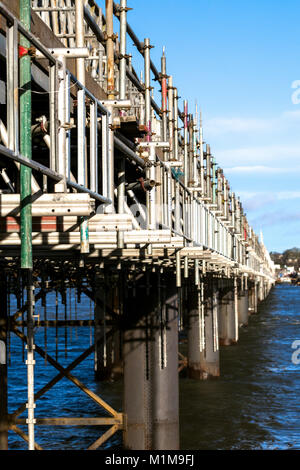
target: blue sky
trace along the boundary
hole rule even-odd
[[[203,112],[204,140],[209,143],[219,165],[224,169],[234,191],[240,196],[249,221],[257,233],[262,229],[267,249],[281,251],[293,246],[300,246],[300,206],[300,30],[299,26],[300,2],[295,0],[187,0],[183,2],[178,0],[129,0],[128,5],[134,9],[128,13],[128,21],[141,41],[148,36],[155,48],[151,50],[151,57],[159,70],[162,47],[166,46],[167,72],[173,76],[174,86],[178,87],[180,98],[189,100],[189,109],[194,110],[196,99]],[[142,70],[142,62],[134,61],[137,71]],[[133,50],[129,39],[129,52]]]

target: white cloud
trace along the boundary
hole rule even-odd
[[[252,166],[238,166],[226,168],[224,170],[225,174],[233,174],[242,173],[240,174],[256,173],[256,174],[260,173],[275,174],[280,173],[278,174],[285,173],[294,172],[295,170],[300,171],[300,167],[294,168],[290,168],[274,167],[259,165],[254,165]]]
[[[290,167],[295,163],[299,163],[300,159],[300,144],[293,146],[282,146],[274,145],[251,147],[243,147],[217,151],[215,155],[219,164],[224,167],[225,166],[241,167],[242,166],[267,166],[267,164],[272,164],[272,167],[276,163],[277,167],[281,167],[286,168],[288,162]]]
[[[292,111],[284,111],[282,114],[282,118],[283,118],[287,120],[291,120],[296,121],[300,120],[300,110],[296,110]]]
[[[270,191],[244,191],[242,190],[237,192],[246,211],[256,211],[260,209],[265,206],[270,205],[273,207],[276,202],[284,200],[288,201],[289,200],[291,201],[296,199],[300,199],[300,191],[280,191],[276,192]]]
[[[294,110],[292,111],[284,111],[277,116],[273,117],[258,118],[254,117],[240,117],[236,116],[232,117],[217,117],[209,119],[204,123],[204,133],[209,137],[232,133],[239,133],[237,134],[253,132],[282,132],[292,124],[297,124],[300,120],[300,110]]]
[[[242,118],[238,117],[226,118],[213,118],[204,123],[204,130],[205,134],[212,135],[217,135],[230,132],[236,132],[240,133],[242,132],[265,131],[270,129],[272,125],[271,120],[251,118]]]

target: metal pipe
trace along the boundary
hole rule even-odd
[[[188,130],[189,139],[188,152],[188,174],[189,172],[188,185],[190,186],[194,186],[193,170],[194,162],[194,132],[193,115],[189,113]]]
[[[165,49],[163,46],[163,51],[161,59],[161,100],[162,106],[161,104],[162,118],[162,132],[163,140],[166,141],[167,139],[167,84],[166,63]]]
[[[203,133],[202,116],[202,112],[200,109],[200,126],[199,130],[200,150],[200,178],[201,194],[203,198],[204,196],[204,168],[203,149]]]
[[[212,194],[211,193],[211,162],[210,145],[206,144],[206,197],[210,199],[211,199]]]
[[[184,100],[184,183],[185,187],[188,187],[188,104],[186,100]]]
[[[120,159],[118,163],[119,163],[118,176],[118,185],[117,189],[118,205],[118,211],[119,215],[124,213],[125,191],[125,161],[124,159]],[[118,248],[123,248],[124,246],[124,232],[118,230],[117,235],[117,242]]]
[[[3,142],[4,146],[11,148],[11,150],[15,150],[8,145],[8,138],[7,131],[2,120],[0,118],[0,140]]]
[[[86,21],[89,26],[95,35],[97,39],[101,44],[105,44],[105,37],[98,25],[96,24],[94,19],[91,15],[87,7],[84,7],[84,13]],[[144,88],[140,82],[138,78],[132,71],[129,67],[126,66],[126,75],[132,83],[140,92],[144,93]],[[126,30],[128,34],[134,41],[137,46],[138,43],[138,48],[139,52],[143,55],[144,54],[144,50],[142,45],[135,35],[130,27],[127,22]],[[150,59],[150,64],[152,72],[154,73],[155,79],[159,80],[159,73],[154,65]],[[151,104],[157,114],[160,115],[161,111],[159,107],[151,97]],[[114,54],[116,60],[118,55]]]
[[[95,102],[91,102],[90,105],[90,186],[92,191],[98,192],[98,119],[97,106]]]
[[[119,100],[125,100],[126,96],[126,37],[127,15],[127,0],[121,0],[120,5],[120,44],[119,85]],[[118,213],[120,214],[124,213],[125,191],[125,160],[119,160],[118,183]],[[118,231],[117,234],[117,242],[118,248],[124,248],[124,232]]]
[[[153,180],[144,180],[142,181],[137,181],[126,185],[126,191],[131,190],[140,190],[144,192],[146,191],[150,191],[152,188],[156,186],[156,182]]]
[[[198,113],[197,102],[196,104],[195,117],[193,123],[193,183],[196,188],[199,184],[198,175],[198,152],[197,143],[198,123]]]
[[[30,160],[32,156],[31,141],[31,60],[29,55],[24,55],[20,60],[20,87],[24,89],[20,97],[20,115],[22,124],[20,127],[20,145],[21,153]],[[31,205],[28,201],[31,195],[31,170],[28,166],[21,165],[20,171],[21,201],[21,267],[25,269],[32,269],[32,251],[31,236],[32,228]],[[20,17],[26,28],[30,29],[30,2],[27,0],[21,0],[20,5]],[[28,40],[21,36],[20,41],[21,45],[26,48],[30,47]]]
[[[107,66],[107,83],[108,99],[113,101],[115,94],[114,71],[114,44],[113,21],[113,0],[106,0],[106,44]]]
[[[20,190],[21,212],[20,216],[21,230],[21,269],[25,270],[27,290],[27,376],[27,400],[28,416],[27,420],[28,428],[28,450],[34,450],[34,410],[35,406],[34,401],[34,345],[33,314],[32,310],[33,304],[32,267],[32,218],[31,195],[31,170],[28,166],[21,165],[20,172]],[[29,55],[24,55],[20,60],[20,88],[24,89],[20,97],[20,119],[22,124],[20,127],[20,149],[22,154],[30,160],[32,156],[31,129],[31,59]],[[24,25],[25,29],[29,31],[31,26],[31,2],[28,0],[20,0],[20,20]],[[20,40],[20,45],[25,48],[30,48],[30,43],[25,37],[21,35]]]
[[[126,191],[129,197],[134,201],[138,208],[139,213],[143,224],[145,228],[146,226],[147,220],[147,216],[143,206],[138,200],[136,197],[134,192],[130,189],[129,189]],[[139,229],[141,228],[137,222],[138,228]],[[132,215],[132,213],[129,208],[129,210],[131,215]],[[136,221],[134,218],[133,220],[136,222]]]
[[[179,132],[178,123],[178,93],[177,88],[174,88],[174,99],[173,103],[174,119],[174,138],[173,142],[174,144],[174,148],[173,155],[175,160],[179,160],[178,149]]]
[[[144,44],[144,64],[145,86],[145,120],[147,128],[147,140],[149,143],[152,139],[151,138],[151,104],[150,100],[151,96],[150,91],[151,90],[150,83],[150,39],[145,37]]]
[[[108,197],[108,184],[107,177],[108,169],[107,171],[108,160],[107,155],[108,157],[108,118],[106,114],[101,116],[102,141],[102,192],[105,197]]]
[[[108,117],[107,128],[107,193],[108,197],[112,200],[112,204],[106,208],[106,212],[110,214],[113,210],[114,203],[114,132],[112,128],[113,126],[113,114],[114,110],[113,106],[108,106],[109,113]]]
[[[58,111],[58,118],[59,122],[58,135],[57,139],[58,147],[56,155],[56,161],[55,168],[57,172],[65,176],[66,176],[66,130],[65,126],[66,108],[66,60],[64,56],[59,57],[58,82],[58,104],[59,102]],[[65,192],[66,188],[63,180],[55,185],[55,192]]]
[[[18,30],[15,20],[12,25],[7,25],[6,38],[6,54],[7,84],[6,82],[7,90],[7,124],[8,134],[1,120],[1,137],[6,146],[13,150],[17,151],[19,147],[19,113],[18,84],[19,66],[18,53],[18,49],[16,46],[18,42]],[[7,135],[5,144],[3,139],[3,131],[5,131]]]
[[[79,185],[87,186],[86,175],[86,139],[85,130],[86,120],[85,97],[85,93],[83,89],[78,89],[77,94],[77,144],[78,148],[77,153],[77,180]],[[83,0],[77,0],[75,3],[75,32],[76,48],[84,48],[84,5]],[[81,240],[80,249],[81,253],[89,253],[89,247],[88,220],[83,217],[80,226],[80,236]],[[85,86],[85,59],[81,57],[76,59],[76,72],[79,81]]]
[[[145,118],[147,129],[147,142],[151,143],[152,137],[151,114],[151,104],[150,97],[151,99],[150,74],[150,49],[151,47],[149,38],[145,38],[144,43],[144,64],[145,86]],[[156,196],[156,190],[154,186],[148,194],[147,199],[148,223],[148,229],[156,229],[156,214],[155,210]],[[155,166],[154,166],[156,158],[154,145],[150,145],[149,160],[151,165],[147,172],[147,178],[154,181],[156,177],[155,172]]]
[[[15,191],[10,179],[6,172],[7,171],[3,168],[0,169],[0,173],[1,175],[3,180],[9,188],[12,193],[16,192]]]
[[[120,74],[119,96],[120,100],[127,98],[126,97],[126,41],[127,19],[127,0],[121,0],[120,3],[120,62],[119,66]]]

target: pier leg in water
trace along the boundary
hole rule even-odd
[[[238,301],[238,320],[239,326],[244,326],[248,325],[248,291],[246,290],[242,290],[239,292]]]
[[[264,282],[263,279],[260,279],[258,283],[258,302],[260,302],[264,300],[265,298],[264,286]]]
[[[7,335],[7,288],[6,273],[1,268],[0,277],[0,450],[8,450],[8,424],[7,420],[8,416],[7,401]]]
[[[162,293],[158,302],[159,306],[158,314],[156,318],[158,327],[155,331],[155,340],[153,343],[153,382],[154,386],[153,403],[153,448],[157,450],[179,450],[179,395],[178,352],[178,319],[177,296],[174,278],[168,284],[167,279],[161,278],[161,286],[160,290]]]
[[[178,310],[172,306],[176,290],[174,278],[173,281],[173,290],[169,289],[166,281],[167,300],[162,293],[162,287],[155,292],[157,285],[156,272],[150,283],[154,287],[150,290],[150,294],[146,298],[142,288],[136,290],[137,295],[133,299],[128,298],[124,309],[128,320],[124,334],[123,347],[124,379],[124,412],[127,416],[127,424],[124,436],[124,447],[135,450],[148,450],[152,449],[167,450],[179,450],[179,402],[178,379]],[[143,317],[139,319],[128,328],[128,322],[135,317],[140,317],[142,313]]]
[[[220,376],[219,357],[218,322],[218,293],[217,286],[214,282],[210,282],[206,289],[204,302],[202,308],[204,308],[204,344],[201,348],[201,314],[198,307],[196,292],[193,296],[189,313],[188,340],[188,374],[190,378],[197,379],[206,379]]]
[[[234,291],[232,287],[228,291],[228,288],[220,291],[219,308],[219,336],[220,344],[225,346],[235,344],[237,343],[236,330],[237,330],[236,325],[235,305],[234,298]]]
[[[111,338],[106,338],[107,329],[106,320],[106,307],[107,303],[104,273],[97,272],[95,276],[95,313],[94,311],[95,319],[95,357],[94,368],[96,380],[103,380],[108,379],[111,373],[112,364],[111,363]],[[97,341],[102,338],[100,342]]]
[[[127,424],[124,436],[124,447],[128,449],[139,450],[150,450],[152,446],[151,401],[152,378],[149,353],[149,343],[146,338],[147,332],[146,319],[138,321],[134,329],[128,330],[124,333],[123,347],[124,371],[124,412],[127,417]]]
[[[256,314],[257,312],[257,284],[255,283],[254,282],[249,290],[249,314]]]

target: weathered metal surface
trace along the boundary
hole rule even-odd
[[[32,204],[32,217],[38,217],[53,215],[58,216],[77,216],[90,215],[93,210],[93,206],[89,194],[79,194],[55,193],[51,194],[34,195],[31,196]],[[0,217],[15,217],[20,215],[21,208],[20,205],[20,194],[0,194]]]

